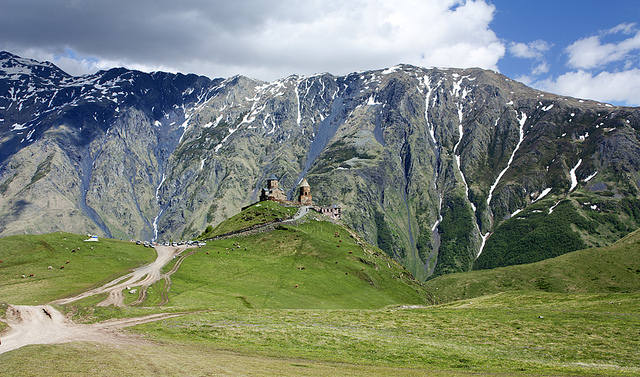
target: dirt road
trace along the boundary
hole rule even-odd
[[[134,287],[140,287],[140,289],[145,289],[162,278],[161,273],[161,269],[175,257],[184,251],[187,247],[183,247],[155,246],[158,255],[156,260],[151,264],[139,267],[132,272],[116,279],[100,287],[88,291],[74,297],[57,300],[52,303],[63,305],[98,294],[107,293],[109,294],[107,298],[98,304],[98,306],[106,306],[113,305],[117,307],[124,307],[124,297],[122,291],[126,289],[130,289]]]
[[[134,344],[143,341],[138,337],[120,332],[121,328],[178,316],[183,314],[157,314],[143,317],[113,320],[88,325],[72,323],[63,315],[49,305],[27,306],[10,305],[7,311],[7,322],[10,326],[10,331],[2,336],[0,347],[0,354],[28,345],[37,344],[54,344],[78,341],[86,341],[119,344]]]
[[[79,341],[90,341],[120,343],[127,342],[139,342],[140,340],[130,335],[126,335],[118,331],[120,328],[182,315],[183,314],[158,314],[142,317],[107,321],[90,325],[74,324],[50,305],[28,306],[10,305],[7,311],[7,320],[10,330],[1,337],[0,354],[31,344],[52,344]],[[168,278],[169,274],[161,274],[161,269],[175,257],[181,254],[188,247],[174,247],[156,246],[157,258],[152,264],[139,267],[132,272],[116,279],[98,288],[93,289],[73,297],[54,301],[55,304],[66,304],[101,293],[109,293],[108,297],[97,305],[101,306],[124,306],[124,298],[122,292],[126,288],[139,287],[143,290],[162,278]]]

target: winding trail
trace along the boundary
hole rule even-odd
[[[134,344],[142,341],[138,337],[120,332],[121,328],[183,315],[188,313],[162,313],[141,317],[111,320],[93,324],[75,324],[51,306],[47,305],[30,306],[20,305],[9,305],[6,316],[6,322],[11,329],[2,336],[0,347],[0,354],[28,345],[37,344],[53,344],[80,341],[86,341],[121,344],[126,343]],[[166,283],[161,302],[158,306],[162,306],[168,302],[168,290],[171,284],[170,275],[176,272],[185,258],[195,253],[197,248],[181,257],[169,272],[162,274],[161,269],[173,259],[187,249],[187,246],[177,247],[155,246],[158,255],[155,261],[149,264],[135,269],[130,273],[120,277],[100,287],[89,290],[73,297],[57,300],[51,303],[63,305],[70,303],[98,294],[108,293],[108,297],[97,305],[123,307],[124,301],[123,290],[138,286],[142,288],[138,300],[132,304],[139,304],[145,300],[148,287],[161,279],[165,279]]]
[[[162,313],[141,317],[111,320],[93,324],[76,324],[50,305],[27,306],[23,305],[9,305],[6,316],[6,322],[11,330],[1,335],[0,354],[29,345],[40,344],[55,344],[81,341],[120,344],[139,344],[142,340],[138,336],[120,332],[122,328],[184,315],[190,313]],[[178,270],[184,260],[197,252],[195,248],[188,253],[182,254],[189,247],[185,246],[178,247],[156,246],[157,257],[154,262],[140,267],[97,288],[92,289],[75,296],[54,301],[50,304],[65,305],[95,295],[108,293],[107,298],[96,305],[107,306],[124,307],[123,290],[140,286],[140,296],[130,305],[138,305],[146,300],[148,287],[164,278],[165,283],[158,306],[164,306],[168,301],[168,294],[171,284],[170,276]],[[310,211],[310,207],[302,207],[294,217],[285,222],[294,221],[304,216]],[[179,257],[171,270],[163,274],[160,270],[176,257]]]
[[[174,265],[171,270],[166,273],[161,275],[156,281],[161,279],[165,280],[165,284],[161,293],[162,301],[156,306],[160,307],[167,304],[169,299],[168,295],[171,285],[171,281],[170,276],[176,272],[179,268],[184,260],[188,257],[196,253],[197,249],[195,249],[184,255],[181,255]],[[145,285],[141,287],[141,292],[138,299],[130,305],[138,305],[145,301],[147,297],[147,292],[149,285]]]
[[[174,258],[182,253],[187,247],[156,246],[157,258],[153,263],[137,268],[130,273],[116,279],[102,286],[82,293],[76,296],[54,301],[53,304],[68,304],[97,294],[108,293],[108,297],[96,305],[101,306],[106,306],[113,305],[117,307],[124,307],[124,297],[121,291],[133,287],[140,286],[142,291],[146,292],[147,288],[164,277],[161,273],[161,269]]]

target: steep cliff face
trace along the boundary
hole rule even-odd
[[[29,61],[5,54],[2,62],[13,61],[10,70],[0,71],[0,103],[2,167],[0,178],[3,234],[54,230],[93,231],[117,237],[188,238],[238,212],[240,208],[256,200],[266,178],[274,173],[291,198],[298,182],[306,176],[316,204],[342,204],[344,221],[405,265],[419,278],[499,264],[498,259],[519,262],[546,256],[549,239],[539,243],[534,235],[551,222],[566,235],[577,237],[565,249],[610,242],[639,224],[638,190],[640,151],[637,135],[640,111],[539,92],[494,72],[477,69],[430,69],[401,65],[389,69],[338,76],[323,74],[307,77],[293,76],[269,83],[238,76],[223,80],[160,73],[148,74],[118,69],[80,78],[72,78],[48,64]],[[38,80],[46,83],[33,99],[24,83]],[[18,65],[48,67],[46,72],[27,71]],[[516,237],[530,235],[526,245],[514,245]],[[54,103],[60,92],[69,92],[66,102]],[[503,255],[505,249],[519,250],[516,255]]]
[[[149,74],[119,68],[81,77],[71,77],[51,64],[38,62],[2,52],[0,56],[0,149],[2,197],[0,201],[3,235],[25,232],[43,232],[61,229],[82,233],[90,231],[113,237],[152,237],[154,233],[152,221],[158,211],[155,191],[161,180],[166,162],[183,135],[186,109],[206,101],[206,95],[216,81],[201,76],[160,73]]]

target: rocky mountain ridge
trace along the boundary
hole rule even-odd
[[[304,77],[295,75],[269,83],[238,76],[212,80],[202,76],[132,71],[120,68],[72,78],[50,63],[37,62],[4,52],[0,56],[0,235],[61,230],[150,239],[188,238],[238,212],[240,208],[256,200],[266,178],[274,173],[292,198],[297,183],[306,176],[315,202],[323,205],[342,204],[344,221],[422,278],[488,265],[506,248],[516,250],[527,258],[543,255],[548,245],[534,237],[525,245],[511,245],[512,235],[531,235],[559,218],[560,237],[576,238],[565,250],[612,242],[640,224],[640,207],[636,202],[639,184],[640,144],[638,140],[640,110],[539,92],[497,73],[479,69],[428,69],[406,65],[340,76],[321,74]],[[618,202],[626,198],[623,212]]]

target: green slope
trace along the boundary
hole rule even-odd
[[[531,263],[559,256],[566,253],[587,248],[611,245],[632,231],[637,229],[640,224],[640,200],[626,197],[621,199],[616,197],[579,190],[565,197],[548,197],[527,207],[516,215],[496,226],[482,253],[473,264],[473,269],[478,270],[521,264]]]
[[[262,201],[251,205],[232,217],[224,221],[214,228],[210,226],[198,238],[205,239],[240,230],[262,224],[292,217],[297,211],[298,207],[285,207],[273,201]]]
[[[388,305],[427,303],[425,294],[420,285],[409,272],[378,249],[369,246],[357,240],[348,229],[328,221],[321,215],[307,215],[306,220],[296,225],[288,223],[278,225],[275,230],[250,236],[211,241],[195,254],[185,259],[180,268],[172,277],[169,306],[184,308],[378,308]],[[244,213],[229,220],[236,226],[243,227],[238,221]],[[152,296],[146,305],[155,305]],[[152,290],[156,292],[162,289],[159,285]]]
[[[156,250],[131,243],[102,238],[97,242],[83,242],[87,236],[59,232],[41,235],[23,235],[0,238],[0,301],[16,304],[31,305],[48,302],[78,293],[117,277],[125,274],[131,269],[153,261],[156,257]]]
[[[640,292],[640,231],[635,231],[611,246],[580,250],[535,263],[461,273],[442,276],[425,283],[425,288],[433,292],[436,302],[446,302],[508,291],[579,292],[583,293]]]

